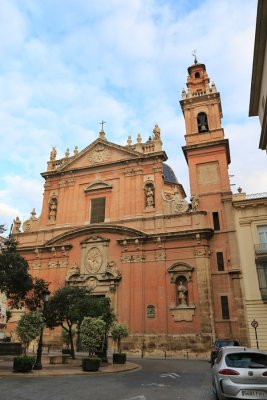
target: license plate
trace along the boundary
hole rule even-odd
[[[252,390],[242,390],[241,393],[242,393],[242,397],[257,399],[265,398],[266,400],[266,393],[264,391]]]

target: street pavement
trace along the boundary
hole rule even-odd
[[[33,371],[29,373],[12,373],[12,357],[7,360],[0,356],[0,395],[0,400],[18,399],[23,400],[47,400],[47,398],[55,400],[73,400],[79,398],[79,400],[123,400],[213,400],[210,365],[207,360],[195,360],[145,357],[147,358],[128,358],[129,362],[123,365],[106,364],[102,366],[99,372],[83,372],[81,366],[81,359],[65,364],[50,365],[47,357],[42,358],[43,369],[39,371]]]

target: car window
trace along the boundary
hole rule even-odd
[[[221,341],[216,341],[215,344],[216,347],[219,348],[226,346],[236,345],[234,343],[234,341],[226,340],[225,341],[219,340]]]
[[[235,353],[226,355],[225,359],[226,365],[229,367],[242,368],[253,368],[251,369],[260,368],[266,368],[267,366],[267,355],[263,354],[255,353],[251,353],[246,352],[242,353]]]
[[[222,351],[219,351],[218,356],[216,358],[215,363],[219,363],[222,357]]]

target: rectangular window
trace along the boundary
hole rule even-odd
[[[229,312],[228,301],[228,297],[226,296],[221,296],[221,301],[222,317],[224,319],[229,319]]]
[[[224,263],[223,252],[216,252],[217,262],[218,271],[224,271]]]
[[[259,285],[259,287],[261,294],[262,300],[267,300],[267,261],[257,261],[256,265],[257,269]]]
[[[213,217],[213,222],[215,232],[216,231],[220,230],[220,229],[219,213],[218,212],[214,212],[212,213]]]
[[[97,198],[91,200],[91,212],[90,223],[97,223],[104,222],[105,218],[105,198]]]
[[[258,226],[257,228],[259,240],[259,245],[257,250],[261,252],[266,252],[267,250],[267,225],[261,225],[263,226]]]

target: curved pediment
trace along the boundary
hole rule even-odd
[[[192,272],[194,271],[194,267],[193,267],[189,264],[182,262],[177,262],[173,264],[167,269],[167,271],[170,275],[171,279],[171,283],[175,283],[178,277],[183,276],[188,281],[190,281],[192,276]]]
[[[64,233],[53,238],[46,242],[45,246],[53,246],[64,243],[74,238],[87,234],[93,237],[98,237],[102,233],[114,233],[120,235],[131,237],[132,236],[136,236],[141,238],[145,238],[146,234],[139,230],[132,228],[119,225],[108,224],[104,223],[99,223],[95,224],[91,224],[87,226],[80,227]]]
[[[173,264],[166,270],[169,272],[186,272],[193,271],[194,269],[192,266],[186,263],[181,262],[177,262]]]
[[[113,186],[109,183],[104,181],[98,181],[91,183],[84,191],[85,193],[89,192],[94,191],[105,189],[112,189]]]

